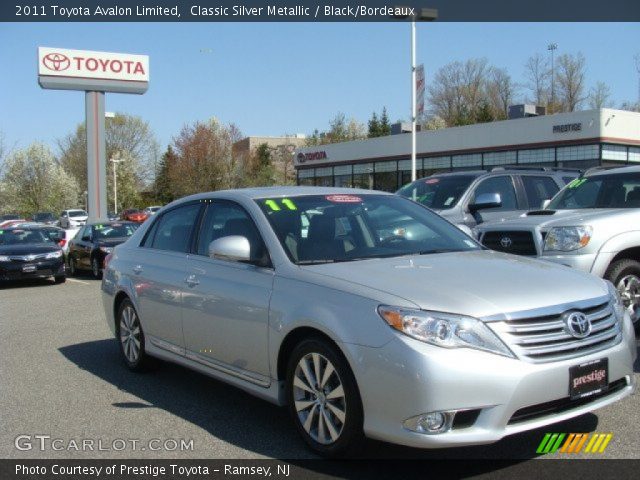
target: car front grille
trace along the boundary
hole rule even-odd
[[[533,256],[537,255],[537,252],[532,232],[526,231],[487,231],[482,237],[482,243],[487,247],[493,250],[518,255]]]
[[[545,316],[493,322],[487,323],[503,340],[519,358],[534,363],[544,363],[569,359],[603,350],[619,343],[622,339],[621,326],[608,302],[584,309],[571,309],[570,312],[578,311],[584,313],[591,323],[592,328],[589,335],[581,339],[576,338],[569,333],[564,321],[563,313]]]

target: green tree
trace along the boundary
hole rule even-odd
[[[390,125],[386,107],[383,107],[383,108],[380,120],[380,136],[386,136],[391,134],[391,127]]]
[[[57,213],[64,209],[77,207],[79,203],[79,196],[80,190],[75,179],[64,170],[57,162],[52,152],[46,145],[39,143],[33,143],[29,147],[13,152],[6,159],[0,184],[0,204],[3,211],[14,212],[27,216],[39,211],[49,211]]]
[[[170,177],[169,177],[172,166],[175,164],[176,159],[176,155],[171,145],[169,145],[159,162],[154,181],[154,190],[157,202],[163,204],[169,203],[175,199],[172,191]]]
[[[380,135],[380,123],[377,116],[376,112],[374,111],[371,118],[368,122],[368,137],[371,138],[379,137]]]

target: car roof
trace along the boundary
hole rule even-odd
[[[373,190],[363,189],[331,187],[293,186],[283,186],[279,187],[264,187],[248,188],[229,190],[222,190],[210,192],[205,192],[197,194],[178,200],[181,203],[186,200],[197,200],[214,197],[219,198],[242,197],[254,199],[274,197],[293,197],[311,195],[329,195],[333,194],[354,195],[393,195],[392,193]]]
[[[133,222],[124,220],[118,220],[114,221],[108,220],[110,221],[98,221],[87,223],[86,226],[105,225],[137,225]]]
[[[584,176],[602,176],[618,174],[633,173],[640,173],[640,166],[620,166],[618,167],[595,167],[586,171]]]

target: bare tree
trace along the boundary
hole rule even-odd
[[[514,99],[517,94],[519,87],[512,79],[506,69],[498,68],[493,68],[487,86],[487,93],[490,105],[493,109],[495,118],[500,119],[506,119],[508,115],[508,107],[514,103]]]
[[[598,82],[594,87],[592,87],[589,93],[589,104],[590,108],[595,109],[606,108],[612,106],[612,102],[610,100],[611,94],[610,89],[606,83],[602,82]]]
[[[585,91],[585,57],[580,53],[574,55],[564,54],[558,57],[556,71],[556,83],[558,87],[557,101],[562,111],[572,112],[578,109],[586,98]]]
[[[367,137],[367,130],[364,124],[359,122],[353,118],[347,119],[344,113],[338,112],[329,123],[329,130],[322,132],[316,131],[308,137],[306,144],[309,146],[336,143],[355,140],[362,139]]]
[[[540,53],[537,53],[530,57],[525,64],[525,77],[527,81],[526,87],[530,90],[532,96],[531,100],[537,105],[544,106],[549,102],[551,73],[548,59]]]

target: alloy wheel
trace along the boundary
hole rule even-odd
[[[140,355],[140,346],[141,333],[139,320],[135,311],[129,304],[122,310],[120,322],[120,339],[124,353],[127,359],[131,364],[135,364],[138,360]]]
[[[96,258],[95,257],[92,261],[92,272],[94,277],[97,278],[100,276],[100,270],[98,262]]]
[[[317,442],[324,445],[330,445],[338,440],[343,430],[346,419],[346,399],[343,385],[339,375],[333,364],[324,356],[318,353],[311,352],[301,358],[296,367],[293,380],[293,397],[299,422],[310,437]]]
[[[637,321],[640,314],[640,279],[634,275],[626,275],[619,280],[616,287],[622,299],[624,306],[634,323]]]

